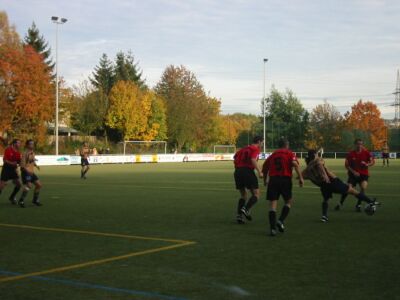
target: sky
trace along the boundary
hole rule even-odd
[[[239,112],[260,114],[260,104],[264,91],[264,66],[266,95],[273,86],[281,91],[291,89],[301,101],[305,108],[309,110],[326,100],[344,113],[360,99],[372,101],[377,104],[385,118],[394,118],[394,94],[397,71],[400,67],[400,1],[368,0],[285,0],[181,0],[116,0],[112,1],[94,0],[0,0],[0,10],[5,10],[22,37],[34,21],[52,48],[54,54],[56,25],[49,20],[53,15],[67,18],[69,22],[59,27],[59,72],[70,86],[77,84],[89,77],[104,52],[112,59],[117,52],[131,50],[142,71],[150,88],[158,82],[164,69],[169,65],[183,65],[192,70],[211,96],[221,99],[223,114]]]

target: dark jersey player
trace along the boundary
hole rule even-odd
[[[19,150],[21,143],[19,139],[14,139],[9,147],[6,148],[3,158],[3,165],[0,178],[0,194],[6,185],[8,181],[12,180],[15,186],[13,191],[8,200],[13,204],[17,204],[16,196],[21,187],[21,184],[18,173],[18,166],[20,163],[21,158],[21,154]]]
[[[313,150],[309,150],[306,160],[307,165],[306,169],[302,172],[304,179],[308,179],[317,186],[320,187],[320,190],[323,197],[322,208],[322,215],[321,222],[328,222],[328,202],[334,193],[344,195],[352,194],[354,196],[360,201],[364,201],[368,203],[366,211],[372,209],[374,212],[378,203],[366,196],[363,192],[359,192],[353,187],[349,184],[346,184],[340,180],[337,176],[327,169],[323,160],[317,155],[317,151]]]
[[[347,154],[345,161],[345,166],[348,171],[348,180],[347,182],[350,186],[355,187],[359,185],[362,193],[365,193],[368,185],[369,173],[369,167],[374,165],[375,161],[373,155],[369,151],[364,148],[363,141],[360,139],[356,139],[354,143],[355,149]],[[347,196],[347,194],[343,194],[341,198],[340,203],[334,208],[338,211],[342,207]],[[357,212],[361,212],[361,202],[359,199],[355,208]]]
[[[259,195],[259,186],[257,177],[254,172],[255,170],[261,179],[263,175],[258,164],[258,159],[260,152],[260,147],[263,141],[263,140],[260,136],[256,136],[253,140],[252,144],[239,150],[234,156],[234,168],[235,166],[234,176],[236,188],[240,193],[240,198],[237,207],[237,221],[240,225],[244,223],[243,215],[249,220],[251,220],[250,211],[251,207],[258,201]],[[250,191],[251,197],[248,199],[247,189]]]
[[[25,152],[23,153],[20,165],[21,171],[21,176],[24,187],[20,198],[18,203],[20,207],[25,208],[24,200],[28,193],[31,188],[32,190],[32,184],[35,187],[33,197],[32,203],[37,206],[41,206],[42,205],[39,199],[39,195],[42,185],[39,179],[35,173],[35,168],[40,170],[39,166],[37,166],[35,157],[34,148],[34,140],[27,140],[25,146]]]
[[[86,179],[86,175],[90,168],[89,165],[89,156],[90,150],[88,145],[89,144],[85,142],[82,147],[80,151],[81,161],[81,179]]]
[[[383,166],[385,166],[385,163],[389,168],[389,159],[390,157],[389,152],[389,148],[387,142],[388,141],[386,141],[382,149],[382,156],[383,162]]]
[[[277,233],[277,227],[280,232],[284,233],[284,222],[289,213],[292,203],[292,170],[294,167],[299,179],[299,185],[302,186],[304,182],[302,175],[299,168],[299,164],[295,154],[289,148],[289,142],[285,139],[281,139],[278,145],[280,148],[272,153],[263,164],[262,171],[264,175],[264,184],[267,185],[267,198],[270,202],[269,220],[270,226],[270,235],[274,237]],[[285,202],[278,221],[276,219],[277,203],[281,195]]]

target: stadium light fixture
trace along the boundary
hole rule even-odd
[[[56,103],[55,124],[55,140],[56,147],[55,154],[58,155],[59,153],[59,101],[59,87],[58,66],[58,25],[61,25],[66,23],[67,22],[67,18],[61,18],[57,16],[51,16],[51,21],[56,24],[56,62],[55,60],[56,68]]]

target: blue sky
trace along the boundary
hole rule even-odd
[[[166,66],[173,64],[186,66],[195,73],[210,95],[221,98],[223,113],[245,112],[250,113],[259,113],[263,89],[263,57],[270,59],[266,64],[267,92],[273,85],[280,90],[291,88],[309,110],[326,99],[344,112],[360,98],[376,102],[386,118],[394,118],[394,108],[386,105],[394,101],[394,92],[397,70],[400,66],[400,1],[361,0],[347,1],[265,0],[261,1],[243,0],[189,0],[185,1],[171,0],[116,0],[112,1],[78,0],[61,1],[55,0],[0,0],[0,9],[7,11],[11,23],[15,24],[19,33],[23,36],[33,20],[54,49],[55,35],[55,25],[51,23],[50,16],[56,15],[68,18],[68,22],[60,28],[60,72],[70,86],[88,78],[103,52],[114,58],[116,52],[132,50],[150,86],[155,85]]]

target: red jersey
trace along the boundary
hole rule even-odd
[[[298,162],[296,155],[291,150],[287,149],[278,149],[271,154],[263,164],[263,171],[265,177],[268,173],[270,177],[277,176],[292,177],[292,173],[293,161]]]
[[[249,146],[243,148],[238,151],[234,156],[234,164],[235,168],[246,167],[252,169],[256,168],[252,165],[251,159],[256,159],[257,161],[260,153],[260,150],[258,146],[253,145],[249,145]]]
[[[4,153],[3,159],[4,163],[5,161],[5,160],[19,163],[21,160],[21,153],[13,148],[14,147],[8,146],[10,147],[7,147]],[[7,164],[5,163],[6,164],[4,165],[9,165]]]
[[[367,164],[371,161],[372,161],[373,157],[371,153],[368,150],[364,149],[359,152],[354,150],[349,152],[346,157],[346,159],[350,168],[359,173],[363,175],[369,175],[368,166]]]

